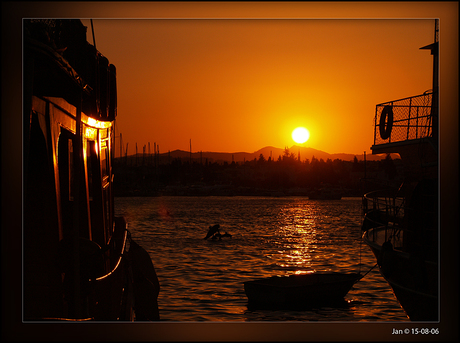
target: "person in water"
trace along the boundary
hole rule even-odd
[[[219,239],[217,240],[222,240],[223,237],[227,237],[231,238],[232,236],[232,235],[227,233],[226,231],[224,234],[217,233],[213,235],[211,239],[214,240]]]
[[[223,236],[224,237],[229,237],[231,238],[232,236],[226,232],[222,235],[219,230],[220,226],[221,225],[217,224],[213,226],[210,226],[207,234],[204,239],[208,239],[210,236],[212,240],[217,240],[215,239],[221,240]]]
[[[221,240],[222,235],[219,233],[215,233],[211,238],[213,240],[217,240],[215,239]]]
[[[207,234],[204,239],[206,240],[207,239],[210,237],[214,237],[214,235],[218,234],[220,235],[219,229],[220,225],[218,224],[217,224],[213,226],[210,226]]]

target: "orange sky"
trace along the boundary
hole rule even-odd
[[[87,18],[82,20],[88,27],[88,41],[93,42],[89,18],[93,18],[97,48],[117,66],[119,103],[117,129],[123,136],[123,144],[129,143],[129,154],[133,153],[136,142],[140,152],[143,145],[156,143],[162,152],[178,149],[188,150],[191,138],[193,151],[252,152],[269,145],[282,148],[294,144],[290,134],[296,126],[305,126],[311,131],[310,139],[303,145],[331,153],[356,153],[369,152],[373,141],[373,118],[376,104],[422,93],[431,88],[432,58],[429,51],[418,49],[433,42],[434,17],[450,18],[441,22],[441,36],[446,23],[447,32],[456,32],[453,7],[441,2],[410,2],[392,3],[366,2],[270,2],[266,3],[190,2],[112,2],[104,3],[82,2],[65,2],[30,8],[31,16]],[[457,56],[454,51],[444,52],[441,38],[441,65],[445,56]]]
[[[97,48],[117,67],[118,83],[118,133],[122,132],[123,144],[129,143],[129,154],[134,153],[137,142],[139,153],[150,142],[152,153],[154,143],[158,144],[161,153],[177,149],[188,150],[191,138],[193,151],[253,152],[265,146],[290,147],[295,144],[291,137],[292,130],[298,126],[305,126],[311,133],[310,139],[303,145],[331,153],[361,153],[368,151],[373,142],[373,117],[376,104],[423,93],[432,87],[432,57],[429,51],[418,49],[434,41],[434,20],[426,19],[393,20],[261,19],[93,19]],[[82,20],[88,27],[87,40],[92,43],[90,20]]]

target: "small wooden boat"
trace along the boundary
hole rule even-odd
[[[280,277],[276,276],[244,282],[244,286],[245,292],[248,298],[248,307],[252,307],[272,309],[287,308],[299,308],[344,302],[344,297],[352,287],[362,276],[356,273],[314,273],[310,274],[294,275]]]

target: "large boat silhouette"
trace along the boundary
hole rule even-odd
[[[107,320],[159,319],[157,300],[159,285],[153,265],[147,252],[131,239],[124,218],[114,216],[113,180],[112,161],[114,157],[115,121],[117,114],[116,68],[92,45],[86,41],[86,28],[80,20],[24,20],[24,59],[23,128],[24,142],[23,157],[24,165],[23,190],[23,320],[28,321],[56,320],[60,321]]]
[[[391,287],[395,296],[410,319],[414,321],[439,321],[439,260],[438,239],[439,235],[438,220],[438,42],[438,21],[435,25],[435,42],[422,48],[430,50],[433,57],[433,88],[419,95],[378,104],[376,108],[374,131],[374,143],[371,148],[373,154],[390,153],[399,153],[404,166],[404,182],[395,188],[374,186],[374,190],[363,195],[363,238],[375,256],[382,275]],[[368,189],[371,180],[365,180]]]

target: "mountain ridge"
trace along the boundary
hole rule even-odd
[[[282,159],[285,149],[273,147],[274,146],[266,146],[252,153],[246,152],[218,152],[206,151],[192,152],[178,149],[164,153],[159,154],[160,158],[164,158],[167,157],[172,159],[181,158],[181,159],[190,158],[194,160],[198,159],[202,160],[206,159],[210,162],[239,162],[250,161],[255,159],[259,159],[262,154],[266,161],[270,158],[275,161],[281,156]],[[300,160],[304,162],[307,158],[311,161],[313,157],[319,160],[322,159],[325,161],[329,159],[333,160],[338,159],[345,161],[353,161],[355,157],[359,160],[364,160],[364,153],[362,154],[336,153],[332,154],[316,149],[308,147],[301,147],[295,145],[286,148],[289,149],[289,154],[293,154],[297,160],[300,151]],[[377,154],[379,155],[366,154],[366,160],[380,160],[385,158],[387,154]],[[398,158],[398,154],[391,154],[391,158]],[[142,152],[136,155],[143,156]],[[134,154],[130,156],[136,156]]]

